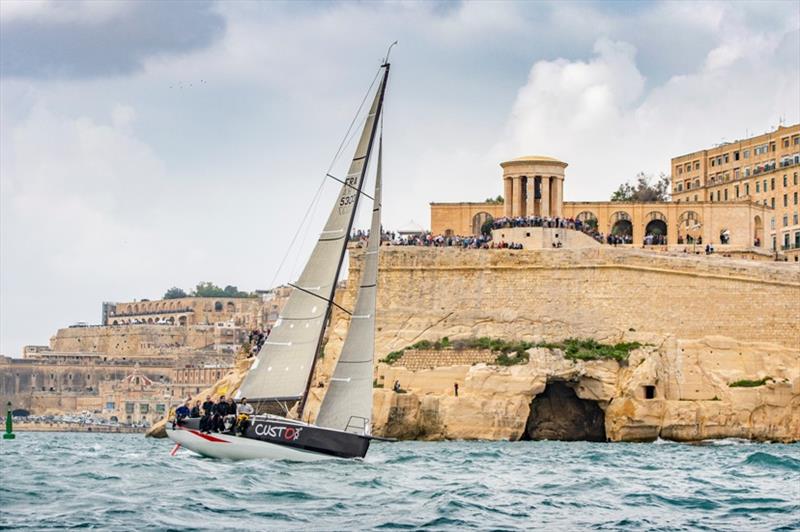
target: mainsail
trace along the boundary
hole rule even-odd
[[[382,139],[379,144],[378,158],[371,225],[354,313],[351,317],[350,326],[333,376],[316,420],[318,426],[368,434],[371,420],[373,385],[375,318],[379,252],[381,236],[381,191],[382,169]]]
[[[388,62],[367,116],[364,127],[347,175],[344,180],[338,197],[312,253],[285,306],[241,386],[237,395],[258,403],[268,401],[287,402],[301,399],[307,392],[317,353],[321,345],[345,251],[360,195],[382,106],[389,69]]]

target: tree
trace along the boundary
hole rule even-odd
[[[236,286],[228,285],[223,289],[211,282],[206,281],[198,284],[192,294],[195,297],[221,297],[236,298],[251,297],[247,292],[239,291]]]
[[[188,297],[188,295],[185,291],[180,288],[176,287],[172,287],[165,292],[163,299],[174,299]]]
[[[504,203],[504,199],[502,195],[499,195],[495,198],[487,198],[484,203],[491,204],[502,204]]]
[[[654,176],[649,176],[642,172],[637,174],[634,184],[627,182],[622,184],[611,196],[611,201],[616,202],[659,202],[668,201],[670,197],[671,177],[662,173],[655,179],[655,183],[652,183]]]

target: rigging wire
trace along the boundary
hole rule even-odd
[[[382,67],[379,67],[372,81],[364,95],[350,124],[347,129],[338,148],[331,161],[325,176],[321,180],[303,217],[269,285],[270,289],[274,287],[278,277],[284,266],[302,231],[303,233],[302,243],[306,240],[309,224],[306,223],[310,215],[314,212],[321,197],[324,185],[328,178],[326,174],[330,173],[343,151],[350,143],[354,135],[354,126],[362,112],[365,103],[374,86]],[[293,266],[292,270],[296,272],[298,253]],[[306,230],[303,231],[304,225]]]

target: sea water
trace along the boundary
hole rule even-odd
[[[47,433],[19,433],[16,440],[0,442],[0,527],[12,529],[93,528],[124,530],[359,530],[364,529],[509,530],[513,529],[784,530],[800,530],[800,446],[726,441],[697,445],[658,442],[654,444],[539,442],[418,442],[374,443],[365,462],[331,460],[312,464],[277,461],[221,461],[203,458],[184,449],[170,457],[171,442],[134,435]]]

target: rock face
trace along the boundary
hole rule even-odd
[[[536,396],[531,404],[529,417],[526,426],[525,433],[522,439],[537,440],[591,441],[606,441],[604,414],[597,402],[578,398],[574,390],[565,383],[556,381],[548,384],[543,393]]]
[[[569,361],[557,350],[531,349],[529,363],[506,368],[482,364],[415,371],[383,365],[378,366],[378,380],[388,383],[398,381],[406,393],[399,394],[383,389],[375,389],[374,426],[376,433],[392,437],[430,439],[493,439],[514,440],[534,438],[575,440],[650,441],[660,438],[684,441],[731,437],[787,442],[800,440],[800,350],[773,344],[740,341],[715,336],[692,340],[667,338],[633,351],[627,363],[612,361]],[[764,385],[748,388],[729,385],[743,379],[756,380],[768,378]],[[453,383],[459,382],[459,397],[455,397]],[[625,339],[645,340],[642,335]]]

